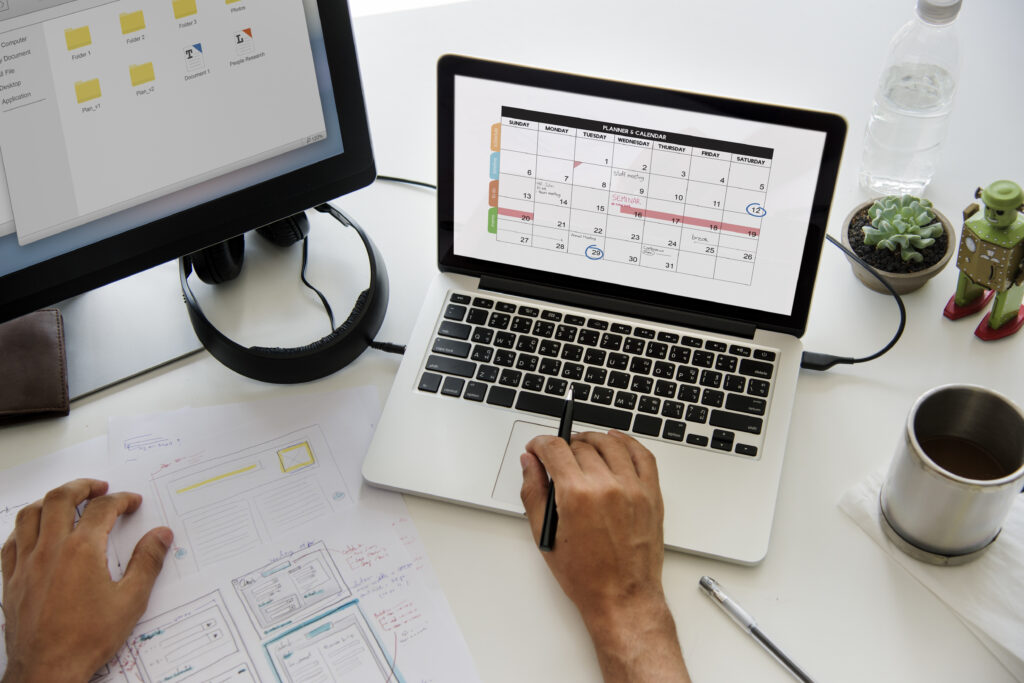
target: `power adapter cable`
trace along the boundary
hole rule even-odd
[[[906,309],[901,297],[876,269],[845,247],[831,236],[826,233],[826,239],[862,266],[883,284],[883,285],[893,296],[899,309],[900,319],[897,331],[891,340],[880,350],[870,355],[859,358],[843,357],[827,354],[806,351],[802,354],[801,368],[810,370],[821,371],[827,370],[837,364],[853,364],[871,361],[887,353],[900,340],[906,325]]]

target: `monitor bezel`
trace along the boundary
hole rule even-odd
[[[343,151],[320,161],[213,200],[0,277],[0,323],[152,267],[309,208],[372,183],[376,177],[366,110],[347,0],[317,3],[343,147]]]
[[[712,319],[726,318],[750,323],[758,328],[802,336],[805,330],[847,127],[846,121],[837,114],[666,89],[477,59],[458,55],[443,55],[438,62],[438,264],[440,271],[537,283],[558,290],[604,296],[618,300],[633,300],[671,311],[683,311]],[[791,314],[786,315],[706,301],[456,255],[454,249],[454,117],[455,78],[463,76],[649,104],[709,114],[731,116],[823,132],[826,136],[806,234]]]

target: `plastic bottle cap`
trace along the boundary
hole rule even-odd
[[[962,0],[918,0],[917,5],[917,12],[921,19],[930,23],[937,24],[946,24],[955,20],[961,8]]]

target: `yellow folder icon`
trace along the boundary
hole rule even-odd
[[[175,18],[178,19],[192,15],[197,14],[197,4],[196,0],[171,0]]]
[[[119,13],[122,34],[127,34],[145,29],[145,23],[143,11],[139,10],[131,13]]]
[[[82,27],[65,29],[65,37],[68,50],[75,50],[90,45],[92,41],[90,31],[87,25]]]
[[[238,2],[241,0],[225,0],[225,4],[232,4],[236,2]]]
[[[132,86],[138,86],[151,81],[155,80],[155,74],[152,61],[147,63],[138,65],[130,65],[129,69]]]
[[[76,98],[78,103],[83,103],[87,101],[101,97],[100,83],[98,78],[85,81],[79,81],[75,83]]]

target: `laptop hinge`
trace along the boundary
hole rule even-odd
[[[715,316],[685,311],[619,298],[517,280],[484,275],[480,279],[479,287],[483,289],[585,308],[679,326],[752,339],[756,330],[756,325]]]

